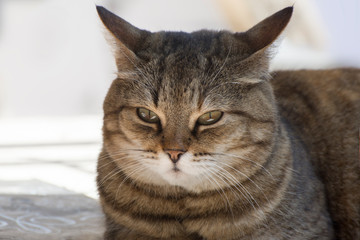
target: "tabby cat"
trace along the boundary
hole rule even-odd
[[[341,69],[317,71],[284,71],[269,73],[269,63],[274,42],[290,20],[294,8],[288,7],[267,18],[246,32],[211,31],[203,30],[191,33],[177,32],[150,32],[138,29],[102,7],[96,7],[101,19],[113,38],[118,73],[109,90],[104,103],[103,148],[98,160],[98,189],[106,221],[105,239],[130,240],[134,239],[145,240],[160,239],[183,240],[298,239],[360,239],[360,166],[358,156],[358,146],[360,111],[360,69]]]

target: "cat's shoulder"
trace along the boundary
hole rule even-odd
[[[317,89],[325,91],[336,89],[356,88],[360,88],[360,69],[356,68],[338,68],[334,69],[314,70],[298,70],[276,71],[272,72],[271,75],[272,77],[271,82],[274,86],[276,90],[283,87],[309,87],[311,88],[322,87],[322,89]]]
[[[316,114],[325,111],[333,111],[337,112],[348,108],[349,105],[360,105],[360,69],[354,68],[336,68],[338,69],[316,70],[305,70],[283,71],[276,71],[271,73],[271,81],[277,100],[280,105],[291,105],[300,109],[301,108],[309,114]],[[359,108],[357,112],[360,112]]]
[[[360,217],[360,176],[358,154],[358,147],[360,119],[360,69],[348,68],[341,69],[319,70],[281,71],[271,73],[273,78],[271,82],[274,90],[280,115],[288,122],[297,138],[302,138],[311,156],[311,161],[325,185],[327,199],[330,213],[334,222],[334,227],[342,239],[359,239],[360,233],[359,227]]]

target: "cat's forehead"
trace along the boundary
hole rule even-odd
[[[230,73],[222,72],[227,70],[222,64],[218,64],[214,69],[207,59],[194,55],[191,59],[179,58],[174,57],[170,61],[171,55],[168,60],[161,63],[154,61],[152,69],[148,69],[149,76],[146,81],[152,81],[152,85],[148,84],[149,88],[142,89],[150,96],[147,100],[149,104],[168,112],[181,110],[182,112],[191,111],[207,108],[210,109],[216,109],[234,103],[234,96],[240,87],[239,85],[232,86],[226,82],[233,80]]]
[[[146,72],[148,72],[156,78],[162,78],[161,83],[179,88],[188,86],[197,79],[197,83],[202,85],[202,87],[206,87],[211,79],[212,85],[218,80],[224,80],[220,77],[225,74],[229,75],[241,73],[241,68],[233,68],[234,65],[240,66],[240,61],[249,56],[249,49],[234,38],[234,35],[226,31],[216,32],[203,30],[191,33],[177,32],[159,32],[152,35],[147,44],[143,44],[144,48],[137,53],[138,57],[145,60],[146,64],[141,65],[146,67]]]
[[[214,32],[205,30],[192,33],[174,32],[161,32],[154,34],[147,44],[144,42],[144,48],[136,54],[143,61],[134,70],[138,72],[138,79],[143,87],[138,88],[145,93],[140,96],[149,96],[146,98],[138,99],[146,106],[154,106],[165,111],[171,111],[175,109],[189,110],[200,109],[204,104],[210,109],[214,109],[234,103],[234,100],[238,94],[237,89],[241,87],[239,84],[228,84],[244,76],[241,70],[240,61],[247,56],[246,48],[239,48],[239,42],[234,41],[233,35],[228,32]]]
[[[238,40],[235,35],[227,31],[216,31],[202,30],[190,33],[182,32],[157,32],[152,34],[142,46],[136,54],[141,58],[149,59],[156,58],[167,58],[168,62],[176,59],[176,61],[183,60],[187,60],[188,63],[196,63],[200,60],[209,59],[216,61],[231,57],[239,60],[248,57],[251,51],[246,43]]]

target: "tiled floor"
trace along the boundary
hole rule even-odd
[[[100,240],[104,229],[103,224],[103,216],[98,202],[81,194],[77,194],[55,186],[38,181],[26,181],[22,182],[10,182],[13,188],[5,187],[9,190],[19,189],[20,186],[26,189],[32,189],[31,191],[27,190],[30,194],[20,194],[17,192],[14,194],[0,194],[0,239],[33,240],[91,240]],[[47,195],[38,194],[43,192]],[[34,189],[37,194],[33,194]]]
[[[102,231],[102,215],[98,201],[95,182],[96,174],[96,159],[101,147],[101,117],[97,116],[86,117],[21,119],[17,120],[0,120],[0,239],[99,239]],[[90,233],[85,229],[91,229]]]

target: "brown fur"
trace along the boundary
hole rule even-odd
[[[103,149],[98,162],[98,187],[107,227],[104,239],[169,239],[188,240],[293,239],[360,239],[360,170],[358,158],[358,131],[360,115],[360,71],[355,69],[343,69],[323,71],[296,71],[268,73],[270,46],[287,24],[291,16],[292,8],[287,8],[271,16],[244,33],[201,31],[192,33],[172,32],[152,33],[138,29],[99,6],[99,16],[114,37],[115,56],[119,72],[108,92],[104,105]],[[207,126],[197,124],[198,117],[207,112],[215,110],[223,112],[223,116],[217,123]],[[160,120],[158,124],[146,123],[137,116],[136,111],[139,107],[146,108],[157,114]],[[180,150],[184,153],[176,164],[165,154],[169,150]]]
[[[329,208],[337,235],[339,239],[360,239],[360,165],[358,153],[359,149],[359,144],[358,140],[360,123],[360,69],[336,69],[332,70],[314,71],[307,70],[299,71],[275,72],[272,82],[282,116],[290,121],[297,135],[303,139],[311,155],[311,159],[317,172],[325,184]]]

